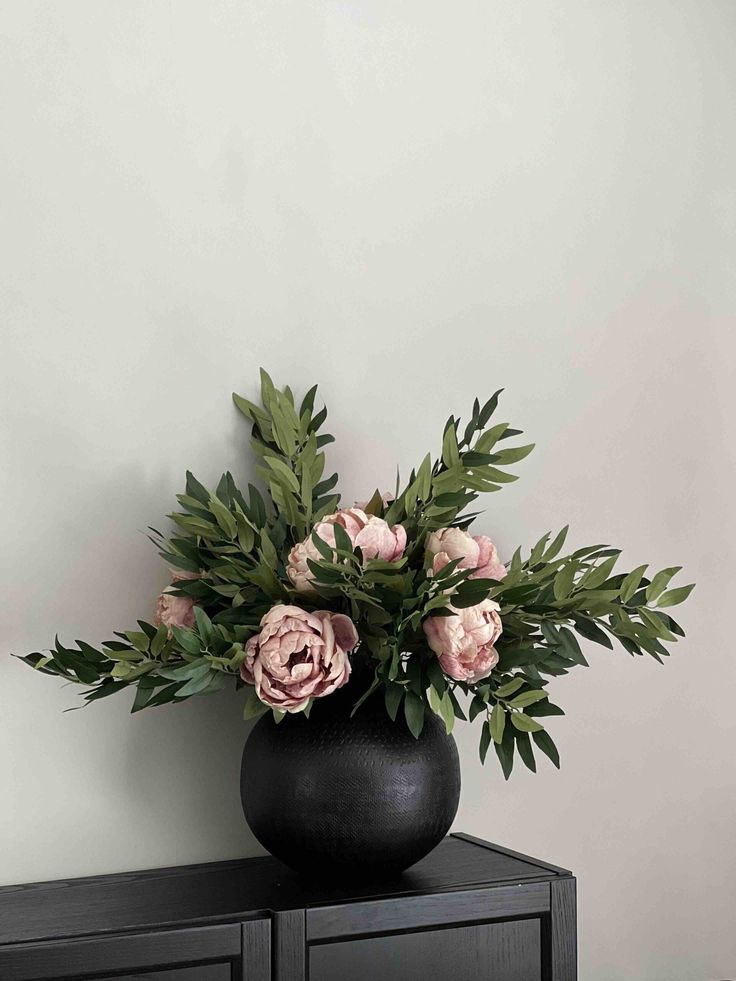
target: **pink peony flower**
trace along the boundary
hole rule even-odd
[[[494,645],[502,631],[502,623],[498,612],[499,606],[495,601],[487,599],[472,607],[461,609],[448,606],[456,615],[448,617],[429,617],[424,623],[424,630],[430,649],[437,655],[444,673],[455,680],[471,683],[475,683],[489,675],[498,662],[499,656]]]
[[[335,547],[334,524],[340,524],[348,535],[353,547],[360,547],[365,561],[376,558],[392,562],[402,557],[406,543],[406,532],[402,525],[389,526],[383,519],[367,514],[359,508],[349,508],[337,512],[319,522],[314,529],[317,535],[331,547]],[[298,592],[312,592],[313,576],[308,566],[308,560],[318,561],[322,558],[310,535],[302,542],[292,548],[287,559],[287,575]]]
[[[479,578],[501,580],[506,576],[506,568],[499,560],[496,548],[487,536],[473,536],[458,528],[451,527],[437,530],[428,536],[426,544],[427,551],[432,555],[432,571],[434,575],[449,562],[454,559],[460,559],[458,569],[473,569],[470,579]]]
[[[153,620],[154,626],[165,625],[168,629],[169,636],[172,636],[172,627],[188,629],[194,626],[195,622],[194,606],[195,602],[193,598],[188,596],[177,596],[165,591],[159,595]],[[171,585],[181,581],[192,580],[199,578],[199,574],[180,570],[171,570]]]
[[[305,708],[310,699],[328,695],[346,683],[351,669],[348,653],[357,646],[358,636],[355,626],[348,616],[323,611],[309,612],[295,606],[279,604],[271,609],[262,619],[260,633],[247,641],[245,659],[240,669],[241,677],[254,686],[261,701],[274,708],[293,713]]]

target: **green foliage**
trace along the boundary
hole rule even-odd
[[[381,692],[389,717],[419,737],[429,712],[439,716],[450,733],[457,719],[480,723],[480,758],[485,760],[492,745],[506,779],[518,757],[529,770],[536,771],[535,748],[559,768],[559,753],[545,727],[547,719],[565,714],[547,695],[551,680],[589,664],[579,639],[612,650],[617,643],[633,656],[650,656],[661,662],[684,631],[666,610],[686,600],[694,585],[670,586],[679,566],[647,575],[647,565],[620,572],[620,550],[596,544],[562,555],[568,529],[541,537],[524,559],[520,548],[513,554],[503,581],[477,579],[455,559],[433,576],[427,571],[426,538],[432,531],[453,526],[466,531],[478,513],[469,510],[481,494],[498,491],[517,478],[509,469],[529,455],[534,445],[514,442],[522,431],[494,421],[501,390],[483,404],[476,399],[465,427],[454,415],[445,422],[437,457],[427,453],[387,505],[376,490],[364,510],[405,529],[408,543],[402,558],[394,562],[366,558],[341,526],[334,523],[334,547],[320,538],[314,526],[338,508],[337,473],[325,478],[325,448],[334,438],[321,430],[328,414],[324,407],[315,412],[316,385],[297,403],[290,388],[278,389],[263,370],[259,403],[234,394],[233,401],[250,425],[250,445],[261,489],[251,484],[241,492],[229,471],[209,490],[188,472],[168,536],[152,528],[149,536],[175,576],[169,592],[193,600],[196,620],[192,629],[168,628],[143,622],[96,647],[81,641],[22,657],[36,671],[85,686],[84,701],[90,703],[132,687],[132,711],[216,692],[229,683],[244,687],[244,718],[252,719],[269,709],[240,675],[247,640],[258,632],[261,618],[277,603],[293,603],[309,610],[326,609],[348,615],[357,625],[361,643],[352,658],[369,666],[368,682],[354,709],[375,692]],[[496,644],[499,662],[489,676],[471,684],[448,677],[427,645],[423,627],[429,617],[451,617],[488,599],[498,603],[504,630]],[[297,594],[285,571],[290,548],[311,538],[316,558],[309,560],[313,592]]]

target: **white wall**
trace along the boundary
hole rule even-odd
[[[700,586],[681,617],[689,635],[665,667],[594,649],[591,668],[554,684],[569,714],[552,728],[563,754],[563,771],[518,772],[506,786],[495,766],[476,763],[476,730],[460,732],[465,790],[456,827],[573,868],[579,876],[582,981],[704,981],[736,976],[734,836],[735,799],[732,610],[732,384],[735,136],[733,120],[735,8],[728,0],[405,3],[260,0],[5,1],[0,5],[2,360],[0,367],[2,650],[22,653],[45,646],[55,635],[99,641],[148,613],[166,572],[141,531],[169,509],[187,466],[210,482],[227,466],[247,476],[246,432],[230,403],[230,391],[254,392],[259,364],[301,389],[320,381],[339,441],[333,453],[347,501],[392,482],[396,460],[407,466],[435,446],[446,415],[505,384],[502,418],[522,427],[539,443],[518,484],[493,497],[482,525],[506,553],[571,520],[575,545],[602,539],[625,547],[627,563],[683,564]],[[258,850],[242,819],[236,782],[245,728],[235,694],[130,716],[121,701],[66,714],[77,692],[31,672],[6,654],[0,663],[0,881],[7,883],[253,854]]]

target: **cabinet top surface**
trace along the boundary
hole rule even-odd
[[[0,944],[156,928],[166,926],[240,919],[285,910],[469,889],[534,880],[547,880],[571,874],[565,870],[466,835],[450,835],[426,858],[396,878],[368,883],[340,883],[301,878],[271,856],[256,858],[5,887],[0,889]]]

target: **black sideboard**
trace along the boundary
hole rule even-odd
[[[576,902],[574,877],[566,870],[462,834],[449,835],[426,859],[392,881],[354,886],[302,879],[269,857],[0,888],[0,981],[99,981],[116,978],[120,981],[475,981],[573,981],[576,977]]]

